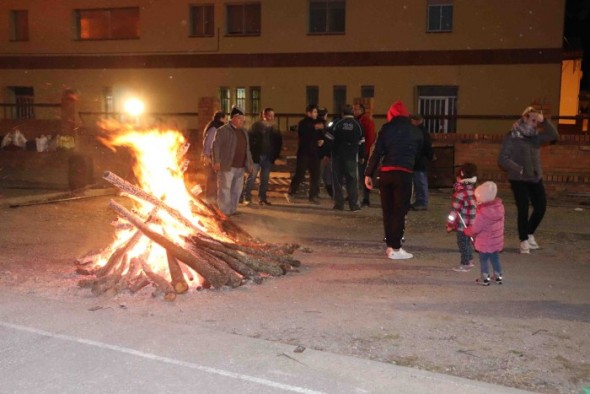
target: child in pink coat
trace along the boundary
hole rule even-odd
[[[465,230],[465,235],[470,236],[475,238],[475,248],[480,254],[481,276],[481,284],[487,287],[490,283],[489,268],[488,262],[491,261],[492,266],[496,283],[502,284],[502,271],[499,259],[499,253],[504,249],[504,222],[505,210],[501,199],[496,198],[497,192],[497,186],[494,182],[488,181],[477,187],[474,193],[477,203],[477,212],[473,224]]]

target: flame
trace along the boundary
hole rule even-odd
[[[215,231],[217,225],[192,212],[197,208],[193,203],[194,199],[186,188],[184,174],[187,164],[183,157],[189,147],[182,133],[177,130],[156,128],[141,130],[132,125],[108,121],[101,124],[106,133],[98,140],[115,151],[117,147],[127,147],[134,158],[133,170],[137,181],[137,186],[158,198],[177,211],[199,230],[207,233],[216,239],[229,240],[221,231]],[[184,243],[184,237],[191,235],[191,230],[161,209],[155,212],[153,204],[134,198],[136,205],[135,209],[143,219],[152,218],[148,223],[151,229],[160,233],[180,244]],[[169,279],[168,263],[165,249],[142,236],[140,240],[127,254],[129,259],[141,256],[149,265],[152,270]],[[116,222],[117,231],[115,240],[96,263],[100,266],[105,266],[110,255],[133,236],[136,232],[135,228],[126,228],[124,223]],[[198,278],[197,274],[192,270],[193,277]]]

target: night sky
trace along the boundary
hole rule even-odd
[[[582,65],[584,75],[581,82],[581,90],[590,91],[590,0],[566,0],[566,11],[564,33],[564,47],[567,49],[584,49],[584,55]]]

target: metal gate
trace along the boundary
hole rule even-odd
[[[447,133],[456,131],[456,120],[454,117],[456,114],[456,108],[457,96],[420,96],[418,100],[419,102],[419,113],[425,118],[424,125],[426,129],[429,133]]]

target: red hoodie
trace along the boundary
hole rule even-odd
[[[392,120],[393,118],[402,116],[403,117],[409,117],[409,113],[402,101],[398,100],[392,104],[387,113],[387,120],[388,122]]]

